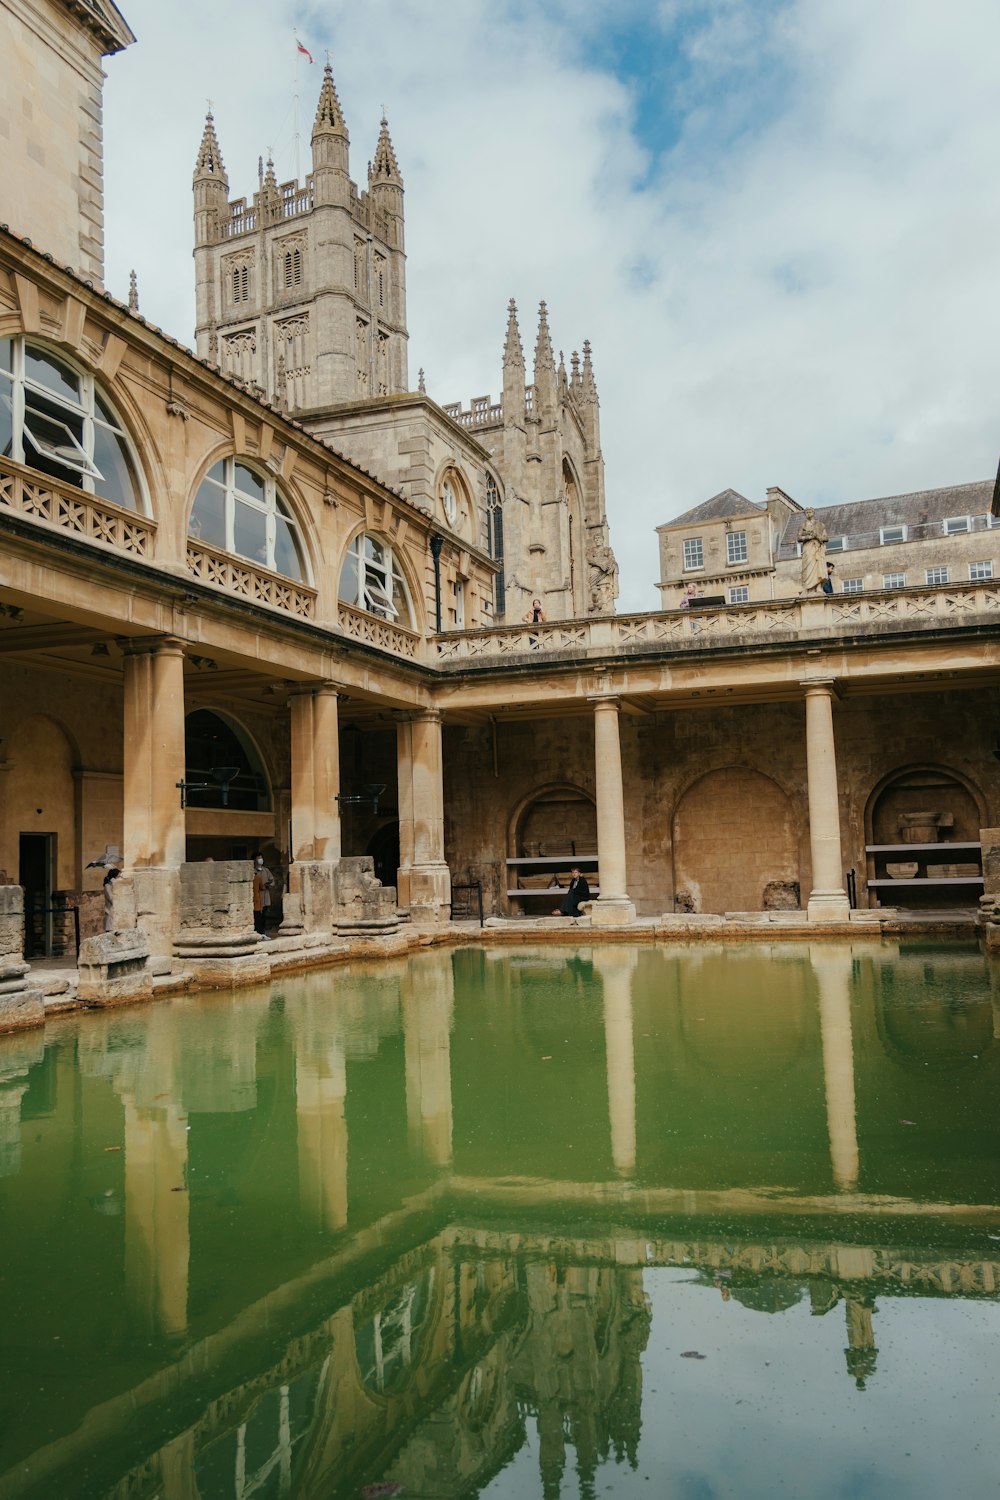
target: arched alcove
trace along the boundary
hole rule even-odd
[[[901,767],[881,780],[871,792],[865,812],[866,843],[877,851],[869,856],[868,880],[870,896],[887,905],[911,907],[973,904],[980,894],[978,851],[948,846],[978,844],[985,815],[982,796],[966,779],[950,768],[934,764]]]
[[[25,889],[25,948],[28,955],[51,954],[58,935],[51,912],[54,891],[76,890],[79,882],[76,805],[74,771],[78,762],[77,752],[67,733],[53,718],[38,713],[18,722],[8,736],[2,807],[3,856],[0,860],[9,877]]]
[[[679,800],[673,819],[673,845],[675,908],[683,911],[717,913],[799,906],[801,898],[798,841],[791,800],[776,782],[751,767],[732,766],[708,772],[688,787]]]
[[[527,858],[594,854],[597,850],[596,809],[592,798],[579,788],[569,784],[555,784],[540,788],[520,804],[511,819],[509,845],[511,858]]]
[[[189,807],[219,809],[225,807],[234,811],[265,812],[271,809],[270,786],[261,755],[249,734],[237,721],[217,711],[203,708],[188,714],[185,721],[186,800]],[[228,785],[227,801],[223,800],[223,781]]]

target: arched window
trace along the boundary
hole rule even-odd
[[[501,565],[494,582],[495,604],[495,612],[497,616],[502,615],[505,609],[504,546],[503,515],[502,500],[497,483],[492,474],[487,474],[486,487],[487,530],[489,555]]]
[[[260,474],[243,461],[232,456],[214,465],[200,485],[192,509],[188,532],[190,537],[240,556],[287,577],[306,581],[307,570],[297,524],[279,494],[273,479]]]
[[[343,601],[386,619],[390,619],[408,627],[412,627],[413,615],[404,578],[392,548],[387,541],[367,533],[360,533],[350,544],[344,561],[339,584],[339,598]]]
[[[189,714],[185,721],[185,781],[204,787],[200,791],[192,788],[185,793],[189,807],[218,808],[225,806],[234,811],[270,811],[270,799],[267,778],[259,755],[251,740],[239,726],[211,710],[199,709]],[[223,801],[223,780],[228,785],[227,802]],[[226,779],[217,775],[221,770],[227,773]],[[234,777],[227,774],[235,769]]]
[[[4,455],[62,482],[134,511],[144,510],[137,464],[124,429],[89,373],[81,373],[45,348],[23,338],[0,340],[0,450]]]

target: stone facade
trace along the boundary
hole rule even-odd
[[[332,950],[342,925],[390,932],[392,888],[414,931],[436,932],[449,922],[451,881],[482,881],[487,915],[546,915],[572,862],[583,862],[595,895],[588,921],[627,926],[635,914],[678,922],[739,912],[837,924],[850,918],[849,888],[862,908],[974,904],[981,890],[979,830],[1000,825],[1000,770],[982,692],[995,686],[1000,591],[991,578],[924,580],[916,587],[801,598],[795,583],[801,508],[777,489],[760,508],[729,492],[661,538],[702,527],[704,579],[725,580],[734,525],[748,534],[731,559],[769,596],[760,604],[619,616],[612,612],[616,568],[607,544],[597,390],[588,350],[565,371],[555,359],[543,306],[528,387],[515,307],[509,308],[502,400],[444,410],[418,390],[311,408],[307,428],[257,370],[237,377],[182,348],[11,232],[0,232],[0,380],[12,414],[11,441],[0,465],[0,871],[26,891],[33,944],[52,948],[52,911],[65,895],[99,901],[107,850],[120,850],[114,928],[147,933],[151,974],[194,974],[206,984],[263,978],[271,951]],[[233,215],[213,129],[206,130],[196,182],[203,270],[232,239],[261,234],[270,265],[281,228],[320,211],[315,169],[346,174],[346,143],[325,78],[311,202],[279,196],[252,230]],[[985,546],[983,487],[903,497],[882,524],[935,527],[952,548]],[[26,396],[48,368],[61,370],[82,457],[46,454],[25,437]],[[246,871],[258,849],[275,878],[277,941],[255,944]],[[913,535],[880,534],[878,555],[931,544]],[[507,588],[505,624],[492,607],[498,575]],[[316,291],[306,256],[297,293]],[[533,596],[547,618],[522,620]]]
[[[611,612],[619,590],[606,519],[598,398],[589,343],[556,364],[544,302],[540,310],[532,384],[527,384],[515,304],[509,305],[501,401],[484,397],[440,407],[427,397],[421,370],[416,393],[408,390],[403,183],[384,117],[364,193],[350,180],[348,131],[327,65],[312,135],[313,171],[303,182],[277,183],[269,161],[251,201],[232,200],[212,115],[206,122],[193,177],[198,354],[273,403],[430,515],[445,536],[441,629],[522,617],[536,596],[548,618]],[[497,577],[485,597],[475,594],[465,550],[471,545],[494,559]]]
[[[40,247],[87,278],[101,282],[104,262],[103,165],[103,57],[118,52],[135,39],[111,0],[92,0],[86,7],[57,0],[6,0],[0,8],[0,51],[3,55],[6,84],[0,99],[0,127],[4,164],[3,217],[18,233],[31,235]]]
[[[815,520],[826,534],[825,557],[833,565],[834,592],[851,594],[988,580],[1000,574],[1000,537],[991,514],[994,484],[982,482],[814,509]],[[762,506],[729,489],[658,529],[661,609],[678,608],[684,590],[694,588],[694,603],[706,599],[729,605],[795,597],[803,590],[800,532],[805,516],[804,509],[781,489],[771,488]]]

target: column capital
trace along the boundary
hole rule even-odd
[[[431,724],[435,723],[439,724],[443,722],[444,715],[442,710],[436,707],[428,707],[414,710],[408,717],[414,722]]]
[[[339,701],[345,700],[350,696],[341,685],[330,679],[317,679],[303,682],[294,682],[289,689],[289,697],[306,696],[336,696]]]
[[[595,711],[600,708],[612,708],[619,712],[621,704],[621,695],[617,693],[607,693],[599,692],[587,695],[587,701],[594,706]]]
[[[166,635],[145,637],[120,639],[118,642],[124,656],[132,656],[170,654],[184,656],[190,647],[190,642],[180,637]]]
[[[799,685],[804,691],[806,696],[815,695],[832,697],[839,696],[840,688],[837,678],[832,675],[806,677],[808,678],[800,679]]]

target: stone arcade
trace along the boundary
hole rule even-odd
[[[198,355],[100,289],[100,60],[132,39],[111,3],[3,0],[4,45],[38,58],[60,37],[60,65],[81,79],[79,113],[35,110],[35,139],[9,160],[0,250],[0,748],[0,871],[26,894],[28,949],[38,956],[65,944],[63,909],[77,905],[85,940],[100,924],[101,850],[121,848],[124,874],[115,890],[115,926],[144,934],[154,975],[254,982],[276,965],[316,961],[349,938],[391,942],[450,922],[452,883],[481,882],[488,916],[543,916],[553,908],[551,884],[578,862],[595,886],[594,927],[654,919],[662,932],[725,920],[839,923],[890,906],[974,905],[982,890],[980,829],[1000,825],[1000,767],[995,756],[1000,588],[989,571],[907,587],[615,616],[616,566],[608,544],[596,388],[590,351],[557,366],[543,304],[529,387],[514,305],[508,310],[502,401],[443,407],[408,387],[401,175],[384,120],[366,194],[348,178],[348,136],[329,68],[321,86],[307,183],[278,185],[269,163],[252,203],[231,200],[213,120],[207,121],[195,172]],[[259,847],[279,880],[273,955],[253,945],[245,863]],[[88,160],[72,224],[48,219],[54,162],[70,170],[84,149]],[[524,604],[542,596],[547,620],[523,624]],[[40,89],[38,69],[23,73],[25,96]],[[11,983],[21,960],[6,946]]]

